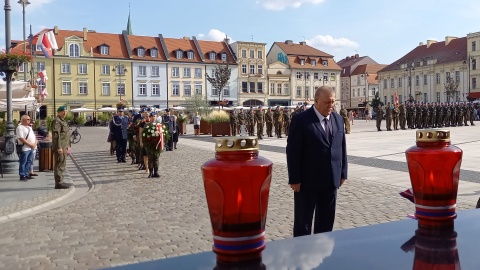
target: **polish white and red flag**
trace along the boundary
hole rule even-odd
[[[49,32],[44,32],[40,34],[38,39],[36,45],[40,47],[43,53],[46,58],[50,58],[53,57],[53,50],[57,50],[58,48],[55,37],[53,31],[47,31]]]
[[[398,106],[399,104],[399,97],[397,91],[395,91],[394,96],[394,104]]]
[[[38,75],[37,83],[40,85],[40,81],[44,87],[41,89],[39,89],[40,101],[43,103],[48,94],[46,86],[48,78],[46,71],[47,70],[43,70],[39,72]]]

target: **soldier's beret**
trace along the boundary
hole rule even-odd
[[[67,111],[65,110],[67,110],[67,106],[60,106],[59,108],[58,106],[57,112]]]

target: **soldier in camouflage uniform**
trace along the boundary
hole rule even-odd
[[[470,126],[468,124],[469,114],[467,105],[469,105],[464,103],[462,104],[463,120],[464,124],[462,125],[466,126]]]
[[[60,106],[57,110],[57,117],[54,118],[51,124],[52,136],[52,147],[54,163],[54,169],[55,189],[68,189],[71,185],[64,183],[64,179],[63,175],[66,167],[66,160],[68,151],[71,145],[69,128],[67,122],[65,121],[65,117],[67,113],[67,109],[66,106]]]
[[[341,105],[340,115],[341,115],[344,121],[345,132],[346,134],[350,134],[350,122],[348,118],[348,112],[345,108],[344,105]]]
[[[422,124],[425,129],[429,127],[430,111],[430,104],[428,103],[424,103],[422,107],[422,115],[423,119],[422,120],[423,124]]]
[[[475,120],[474,117],[475,117],[474,112],[474,107],[472,103],[468,103],[467,111],[468,111],[469,118],[470,124],[471,126],[475,126],[474,121]]]
[[[410,106],[411,106],[409,102],[407,102],[404,108],[405,109],[406,121],[407,127],[410,128],[411,126],[411,117],[412,111]]]
[[[250,136],[254,136],[254,116],[253,109],[250,109],[246,116],[246,122],[248,134]]]
[[[265,114],[266,132],[268,137],[273,137],[272,133],[273,129],[273,114],[270,107],[267,110],[267,112]]]
[[[240,130],[242,125],[246,125],[246,115],[243,109],[242,107],[237,115],[237,132],[240,133]]]
[[[400,129],[402,130],[406,130],[406,113],[405,106],[402,102],[399,106],[399,121]]]
[[[416,119],[415,128],[417,129],[421,129],[423,127],[422,124],[422,108],[420,103],[417,103],[415,107],[416,109]]]
[[[436,115],[437,108],[435,107],[437,107],[435,102],[432,102],[431,104],[430,111],[431,109],[430,118],[430,122],[429,126],[433,128],[436,128],[437,126],[437,121],[436,123],[437,117],[437,113]]]
[[[437,114],[437,127],[441,128],[442,126],[443,128],[443,111],[444,113],[443,107],[443,103],[439,103],[437,107],[436,116]]]
[[[231,110],[229,116],[230,125],[232,133],[232,136],[236,136],[237,132],[237,119],[236,110]]]
[[[378,131],[382,131],[381,128],[381,123],[383,119],[383,114],[384,112],[380,104],[379,104],[377,108],[375,109],[376,117],[376,126]]]
[[[256,112],[255,115],[255,120],[257,124],[257,138],[259,139],[263,139],[263,135],[265,118],[265,114],[261,105]]]
[[[390,103],[389,101],[385,109],[386,119],[386,125],[387,131],[392,131],[391,126],[392,123],[393,107]]]
[[[393,128],[394,130],[398,130],[399,115],[400,113],[399,106],[397,105],[395,105],[394,109],[392,111]]]
[[[287,108],[285,108],[283,114],[283,123],[285,135],[288,136],[289,132],[291,117],[290,110]]]
[[[282,132],[283,116],[279,106],[278,105],[273,114],[273,118],[275,127],[275,133],[277,137],[278,138],[282,138],[281,134]]]
[[[456,109],[457,119],[456,119],[458,127],[459,126],[463,126],[463,115],[462,104],[457,103],[456,106],[457,106]]]
[[[450,124],[451,114],[451,109],[448,103],[449,102],[445,103],[444,110],[444,125],[442,126],[446,127],[450,127],[451,123]]]

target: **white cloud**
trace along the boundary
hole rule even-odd
[[[303,4],[319,4],[325,1],[326,0],[259,0],[255,3],[262,5],[265,9],[272,10],[283,10],[287,8],[298,8]]]
[[[227,37],[230,39],[230,42],[236,42],[230,37],[229,37],[223,32],[217,29],[209,29],[211,30],[207,33],[209,34],[199,34],[197,35],[199,39],[205,40],[218,41],[222,41]]]
[[[318,35],[314,37],[306,40],[306,43],[311,46],[326,52],[328,53],[329,50],[334,50],[336,51],[352,49],[359,47],[359,45],[357,42],[350,40],[346,38],[335,38],[329,35]]]

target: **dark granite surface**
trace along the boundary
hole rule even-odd
[[[405,220],[369,226],[283,240],[268,242],[262,256],[262,267],[257,269],[390,269],[480,269],[480,210],[474,210],[459,212],[455,224],[455,232],[451,231],[439,236],[427,236],[416,234],[418,228],[416,220]],[[212,269],[216,266],[216,258],[213,252],[201,253],[123,266],[114,268],[119,270],[138,269]],[[256,269],[250,266],[241,269]],[[232,267],[220,269],[239,269]]]

